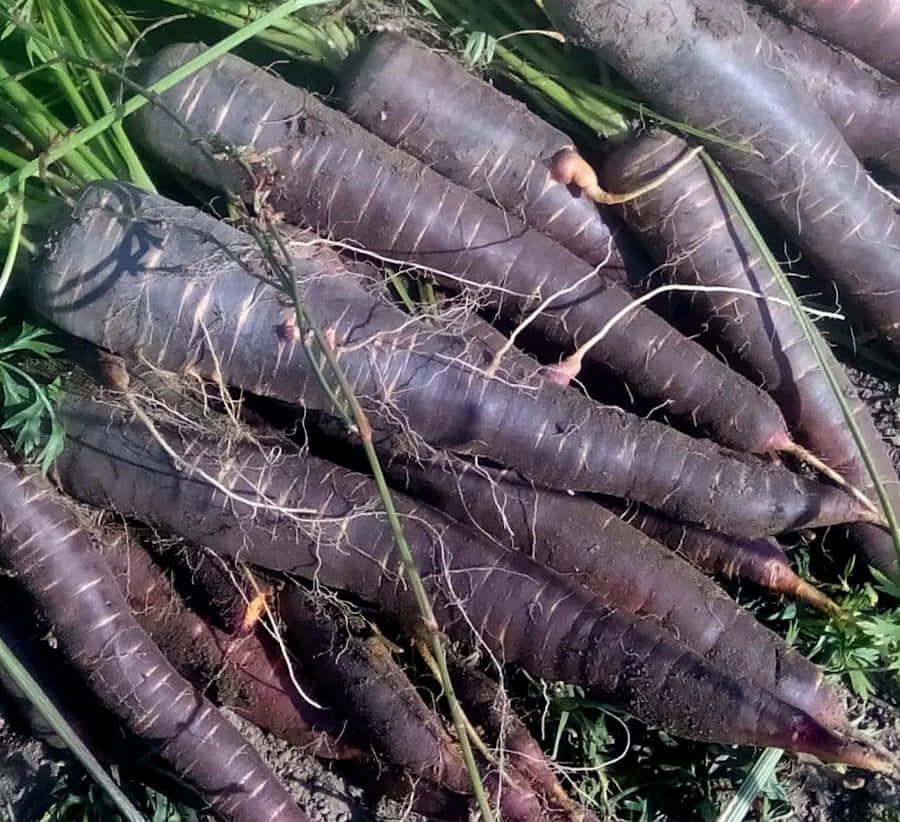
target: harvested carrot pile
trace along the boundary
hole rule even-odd
[[[808,771],[883,801],[900,777],[900,761],[889,737],[859,726],[866,701],[876,699],[891,726],[900,650],[900,486],[886,420],[875,420],[844,367],[879,370],[895,391],[900,334],[900,208],[890,191],[900,167],[896,21],[888,4],[859,0],[852,22],[829,3],[545,1],[531,9],[459,0],[384,5],[171,0],[149,10],[93,0],[6,2],[0,61],[0,234],[6,246],[0,289],[5,308],[0,345],[0,562],[30,618],[9,623],[29,636],[0,645],[0,681],[26,709],[36,732],[72,748],[124,820],[147,813],[103,768],[140,757],[186,807],[228,822],[320,819],[228,716],[253,725],[428,819],[565,820],[710,817],[708,787],[724,773],[723,819],[741,819],[762,790],[766,818],[774,770]],[[71,677],[85,697],[60,696],[58,678]],[[768,749],[749,770],[749,747]]]

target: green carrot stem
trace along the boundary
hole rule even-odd
[[[149,191],[156,191],[152,180],[145,170],[121,124],[116,122],[111,129],[118,156],[127,168],[128,177],[136,184]],[[75,26],[69,11],[64,4],[60,2],[59,9],[60,19],[72,48],[79,57],[86,59],[90,56]],[[114,112],[114,108],[100,79],[99,73],[90,68],[85,68],[87,77],[100,108],[106,114]]]

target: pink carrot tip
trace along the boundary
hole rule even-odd
[[[546,366],[541,369],[542,376],[550,383],[566,387],[577,377],[581,370],[582,366],[581,358],[574,354],[555,364]]]
[[[785,740],[780,746],[792,751],[810,754],[825,762],[842,764],[872,772],[897,777],[900,773],[900,768],[895,758],[886,752],[879,752],[874,745],[865,742],[847,739],[827,729],[808,716],[802,714],[794,720],[789,742]]]

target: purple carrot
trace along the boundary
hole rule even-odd
[[[385,464],[389,477],[397,486],[462,521],[469,522],[508,547],[523,551],[569,580],[584,587],[625,611],[656,620],[695,652],[732,673],[750,679],[831,726],[840,726],[846,719],[846,694],[826,683],[821,671],[753,618],[714,583],[682,559],[640,532],[639,527],[668,522],[647,512],[635,528],[589,498],[537,489],[513,474],[472,467],[456,461],[447,466],[395,460]],[[661,526],[651,537],[677,535],[675,526],[666,534]],[[610,499],[609,503],[627,514],[627,505]]]
[[[118,412],[109,394],[100,403],[69,395],[61,412],[69,437],[55,468],[68,491],[91,504],[108,506],[223,554],[277,570],[300,574],[370,600],[401,621],[416,622],[419,608],[401,570],[392,530],[383,513],[376,486],[367,478],[283,447],[279,459],[242,438],[209,436],[179,422],[177,428],[160,421],[152,429],[125,410]],[[735,678],[708,663],[651,621],[637,618],[573,585],[520,552],[506,551],[434,510],[396,494],[393,501],[441,629],[461,643],[482,645],[504,662],[521,665],[533,675],[576,683],[619,703],[636,716],[692,738],[772,745],[876,768],[893,767],[863,745],[840,738],[809,716],[747,680]]]
[[[280,648],[266,636],[251,632],[239,637],[214,626],[186,604],[164,572],[153,560],[145,549],[118,529],[107,528],[99,547],[139,624],[159,647],[179,673],[216,703],[224,705],[266,731],[316,756],[332,759],[351,759],[363,756],[358,737],[345,739],[344,721],[331,710],[314,708],[297,689],[299,684],[305,694],[315,694],[309,674],[297,668],[289,672]],[[221,601],[222,593],[218,591],[214,601]],[[238,610],[236,604],[231,603],[230,611]],[[241,597],[232,589],[238,601]]]
[[[900,83],[900,17],[895,0],[754,0],[807,28],[827,40],[843,47]]]
[[[790,69],[792,78],[827,112],[858,158],[896,174],[900,173],[900,85],[860,62],[847,53],[824,42],[800,28],[792,25],[751,5],[748,10],[761,29],[777,46],[786,67]]]
[[[161,97],[188,124],[188,133],[162,109],[148,105],[130,120],[135,139],[177,171],[217,187],[225,186],[255,202],[261,184],[267,206],[323,235],[361,246],[373,252],[432,268],[440,281],[453,290],[463,289],[517,323],[546,302],[532,325],[556,346],[577,348],[623,309],[631,309],[585,357],[624,378],[634,392],[657,403],[665,401],[669,413],[690,420],[724,444],[755,454],[785,448],[791,443],[776,407],[746,380],[739,380],[718,360],[643,306],[636,306],[630,294],[563,247],[397,149],[390,147],[312,94],[288,84],[233,55],[225,55]],[[141,79],[148,85],[202,51],[202,46],[189,44],[165,48],[144,66]],[[211,162],[202,142],[247,147],[251,153],[244,159],[227,160],[227,151]]]
[[[0,560],[30,595],[41,613],[53,627],[59,646],[85,679],[103,705],[129,730],[154,748],[185,782],[192,786],[221,819],[237,822],[269,822],[307,819],[261,758],[232,725],[176,671],[146,633],[136,623],[102,555],[65,502],[41,476],[18,469],[5,458],[0,461]]]
[[[573,42],[588,47],[625,77],[665,114],[746,148],[710,142],[707,150],[727,167],[735,186],[762,205],[817,266],[817,274],[835,284],[843,304],[870,330],[877,332],[895,352],[900,351],[900,221],[889,196],[875,185],[827,114],[790,80],[790,71],[776,47],[735,0],[633,0],[627,4],[597,3],[592,0],[545,0],[544,8]]]
[[[733,293],[696,292],[691,298],[704,318],[707,331],[745,373],[763,385],[780,406],[796,439],[873,500],[876,492],[855,441],[845,424],[843,412],[818,364],[815,351],[788,305]],[[694,158],[678,175],[624,206],[626,218],[669,277],[683,284],[736,288],[774,298],[782,297],[781,287],[764,260],[763,253],[703,163]],[[617,150],[605,163],[601,176],[608,185],[634,186],[654,177],[685,154],[688,146],[675,135],[659,132],[647,134]],[[835,358],[829,357],[830,368],[837,376],[896,512],[900,512],[900,483],[889,452],[870,415]],[[889,535],[876,527],[854,526],[851,533],[869,562],[896,579],[899,575],[897,554]]]
[[[410,153],[449,179],[479,194],[549,236],[592,265],[603,265],[603,274],[624,282],[630,278],[626,270],[630,242],[614,214],[578,192],[556,182],[550,171],[553,156],[574,146],[572,139],[522,104],[483,81],[452,59],[400,34],[385,31],[369,38],[343,67],[339,100],[352,119],[390,144]]]
[[[374,427],[412,433],[414,441],[490,458],[546,486],[622,496],[656,506],[675,517],[747,537],[855,520],[878,521],[878,517],[840,489],[813,482],[780,466],[680,434],[677,430],[593,402],[580,392],[549,383],[540,376],[537,363],[523,356],[507,357],[493,375],[485,373],[495,353],[477,339],[443,331],[426,317],[413,317],[362,289],[354,276],[326,267],[299,248],[292,260],[302,303],[328,339],[338,363]],[[308,349],[283,292],[270,283],[265,260],[252,238],[205,214],[124,184],[91,184],[54,229],[27,285],[35,309],[69,332],[136,361],[147,360],[166,370],[184,372],[330,413],[334,402],[319,380]]]

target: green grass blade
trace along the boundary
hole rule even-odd
[[[20,182],[18,188],[18,203],[16,207],[14,219],[3,266],[0,272],[0,299],[5,292],[12,274],[22,235],[25,213],[25,177]]]
[[[63,40],[54,13],[61,13],[64,8],[65,0],[53,0],[52,4],[45,0],[38,0],[38,7],[41,11],[41,20],[45,32],[46,40],[41,45],[32,41],[32,46],[36,52],[42,55],[42,61],[49,66],[57,80],[58,84],[82,126],[90,124],[96,116],[71,73],[70,69],[64,62],[53,59],[57,50],[62,46]],[[111,179],[118,177],[123,170],[117,162],[118,158],[106,134],[99,136],[96,143],[97,154],[102,156],[102,167],[97,166],[101,176]]]
[[[626,115],[636,115],[640,121],[650,120],[706,142],[726,146],[734,150],[753,153],[752,145],[728,140],[716,134],[670,118],[641,102],[591,79],[565,49],[563,45],[541,35],[517,37],[514,45],[500,45],[496,40],[510,36],[517,31],[553,28],[546,19],[531,19],[524,14],[521,6],[482,0],[417,0],[426,15],[436,13],[448,25],[453,27],[453,33],[476,32],[480,26],[495,40],[493,55],[511,71],[553,101],[560,111],[602,136],[610,137],[626,133],[631,126]],[[591,77],[601,74],[602,68],[591,68]]]
[[[353,32],[341,23],[318,26],[295,19],[285,19],[278,24],[259,33],[256,39],[274,49],[290,55],[323,64],[336,73],[340,70],[342,63],[354,46],[355,40]],[[237,0],[166,0],[171,4],[197,14],[203,15],[236,29],[241,29],[251,21],[258,19],[263,12],[258,5]]]
[[[883,513],[887,521],[897,555],[900,561],[900,523],[898,519],[898,512],[894,511],[883,482],[877,470],[872,456],[848,403],[838,377],[830,366],[830,353],[825,342],[813,324],[784,273],[725,174],[706,152],[702,152],[701,156],[714,179],[736,212],[760,250],[765,263],[770,269],[815,355],[818,364],[841,410],[845,422],[853,437],[874,486]]]
[[[32,142],[45,151],[52,150],[54,140],[65,134],[68,128],[50,112],[46,105],[26,88],[0,62],[0,97],[6,98],[2,102],[2,108],[7,124],[16,126]],[[72,172],[85,181],[95,179],[101,175],[88,153],[79,148],[70,152],[68,164]],[[45,166],[40,160],[34,160],[33,170],[23,176],[36,176]],[[18,182],[10,186],[5,191],[12,190]]]
[[[15,686],[28,695],[31,702],[51,728],[64,742],[93,778],[106,792],[127,822],[146,822],[145,817],[140,813],[106,772],[23,665],[18,660],[5,642],[0,638],[0,663]]]
[[[303,8],[322,4],[328,0],[285,0],[278,6],[222,40],[185,64],[159,80],[146,90],[149,95],[159,94],[176,85],[212,61],[254,37],[274,23]],[[148,95],[140,94],[128,98],[117,111],[110,112],[98,118],[88,126],[77,131],[58,143],[49,147],[40,158],[31,161],[21,168],[0,179],[0,194],[6,193],[17,186],[21,178],[38,174],[43,166],[47,166],[66,158],[99,135],[104,133],[116,123],[140,109],[149,102]]]
[[[155,191],[155,186],[146,171],[124,130],[121,123],[115,123],[111,129],[117,157],[121,159],[127,169],[127,176],[134,183],[149,191]],[[64,3],[59,2],[57,9],[68,42],[76,54],[83,59],[87,59],[89,54],[76,28],[69,11]],[[114,108],[96,71],[89,68],[86,73],[99,109],[106,114],[114,113]]]
[[[722,810],[716,819],[716,822],[743,822],[757,796],[763,791],[773,778],[778,765],[783,755],[783,751],[771,748],[765,750],[757,759],[737,793]]]

